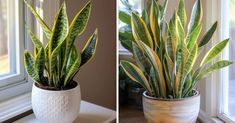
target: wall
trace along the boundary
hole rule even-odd
[[[99,40],[96,54],[92,61],[91,61],[85,66],[82,69],[75,78],[81,84],[82,99],[91,102],[110,108],[115,109],[116,107],[116,0],[102,0],[102,2],[98,0],[93,0],[92,3],[93,4],[92,8],[91,17],[89,22],[87,28],[81,37],[78,38],[77,42],[79,43],[75,46],[78,46],[81,50],[88,39],[90,35],[94,32],[95,28],[98,28],[99,32]],[[85,5],[88,0],[67,0],[67,11],[70,22],[77,12]]]

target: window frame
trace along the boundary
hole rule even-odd
[[[221,101],[223,97],[222,88],[224,85],[223,81],[229,81],[227,80],[223,80],[225,79],[224,75],[228,76],[228,66],[227,68],[223,68],[222,70],[213,73],[206,78],[206,89],[205,93],[206,97],[205,104],[206,102],[206,107],[205,111],[200,110],[199,117],[202,121],[206,122],[219,123],[225,122],[228,123],[232,123],[234,122],[223,114],[221,114],[222,108],[222,101]],[[207,30],[215,21],[218,21],[218,24],[217,29],[210,43],[206,48],[208,51],[210,47],[215,45],[217,43],[229,37],[228,28],[226,21],[224,17],[226,16],[224,10],[226,2],[221,0],[207,0],[206,3],[206,9],[205,7],[206,13],[206,26]],[[222,54],[218,59],[224,58],[228,58],[228,56],[229,48],[227,47]]]
[[[21,41],[23,42],[19,42],[15,45],[19,45],[22,52],[20,55],[16,55],[16,59],[21,59],[20,67],[22,68],[21,71],[17,71],[23,75],[23,80],[18,79],[17,83],[8,85],[2,89],[0,87],[0,96],[1,94],[0,103],[0,122],[6,121],[7,120],[31,109],[31,95],[32,83],[33,83],[29,77],[27,75],[24,69],[24,65],[22,57],[23,58],[24,58],[23,53],[24,49],[31,51],[33,51],[33,45],[30,39],[27,34],[27,33],[24,22],[31,26],[33,32],[45,43],[45,37],[42,30],[40,26],[31,13],[26,7],[24,4],[23,0],[18,0],[16,5],[19,5],[18,12],[20,13],[24,13],[24,15],[20,14],[16,16],[21,17],[22,17],[21,21],[19,21],[20,28],[22,29],[21,33],[25,31],[25,34],[18,34],[17,36],[21,38],[25,38]],[[27,1],[34,7],[39,7],[38,12],[43,19],[48,23],[50,23],[47,25],[51,25],[54,20],[54,16],[50,16],[55,14],[58,9],[60,4],[60,0],[52,1],[53,0],[44,1],[38,0],[37,2]],[[12,80],[16,79],[17,81],[17,78],[11,78]],[[41,12],[43,11],[47,11],[45,13]],[[12,92],[17,92],[17,94],[16,94]]]

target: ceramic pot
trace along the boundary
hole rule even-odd
[[[42,123],[72,123],[77,117],[79,113],[81,100],[80,86],[77,83],[76,87],[72,88],[73,89],[59,91],[47,90],[40,88],[34,84],[32,90],[32,108],[37,120],[41,122]]]
[[[186,98],[180,99],[160,99],[148,96],[146,90],[143,94],[143,106],[145,118],[147,119],[148,123],[195,123],[197,119],[200,107],[200,95],[198,91],[194,90],[194,96]]]

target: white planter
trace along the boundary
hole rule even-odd
[[[143,106],[145,118],[147,119],[148,123],[194,123],[196,122],[200,107],[200,95],[198,91],[194,91],[196,92],[195,96],[181,99],[172,99],[174,100],[166,99],[159,99],[151,97],[147,95],[146,94],[146,90],[143,94]]]
[[[32,93],[32,108],[35,115],[38,120],[42,123],[72,123],[77,117],[79,113],[80,108],[81,98],[80,88],[79,84],[74,88],[67,90],[59,91],[55,91],[42,89],[38,87],[34,84],[33,86]]]

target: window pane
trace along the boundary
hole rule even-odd
[[[224,114],[234,121],[235,121],[235,74],[234,76],[235,70],[235,64],[232,64],[228,69],[228,74],[227,72],[223,74],[223,80],[222,78],[223,88],[223,106],[222,113]],[[228,5],[226,5],[230,7],[226,8],[228,12],[226,16],[228,16],[228,21],[227,21],[229,28],[228,27],[229,31],[230,43],[228,47],[228,53],[227,53],[224,55],[230,59],[228,60],[235,61],[235,23],[235,0],[228,0]]]
[[[8,22],[7,24],[8,20],[8,16],[7,5],[7,0],[0,0],[0,75],[5,74],[9,72],[9,66],[8,45],[8,26],[7,28]]]

